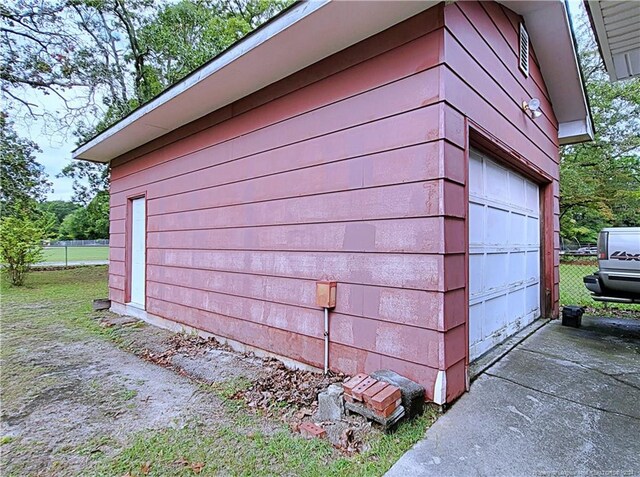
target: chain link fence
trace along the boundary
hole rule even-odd
[[[43,261],[37,264],[39,266],[60,266],[83,265],[92,265],[107,264],[109,255],[109,239],[99,239],[97,240],[76,240],[49,242],[44,244],[43,257]]]
[[[600,313],[626,315],[630,315],[640,318],[640,305],[628,305],[616,303],[612,303],[600,302],[593,300],[590,293],[585,286],[583,280],[584,277],[598,271],[598,261],[596,253],[587,249],[592,247],[584,247],[579,251],[564,251],[560,257],[560,306],[576,305],[587,307],[591,313]]]

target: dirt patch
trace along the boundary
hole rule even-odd
[[[203,392],[195,383],[170,371],[146,362],[101,340],[89,337],[71,343],[65,335],[72,332],[59,326],[52,326],[36,338],[27,339],[13,351],[11,366],[28,379],[3,388],[2,433],[7,444],[2,445],[5,475],[18,474],[22,475],[40,473],[61,475],[72,474],[88,465],[92,453],[99,452],[109,454],[120,448],[129,435],[142,430],[184,425],[194,418],[220,422],[225,417],[219,399],[212,393]]]

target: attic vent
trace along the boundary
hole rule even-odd
[[[519,68],[527,78],[529,75],[529,36],[523,23],[520,23],[519,33],[520,31],[519,40]]]

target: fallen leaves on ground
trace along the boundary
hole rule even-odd
[[[167,349],[161,352],[154,353],[148,349],[144,349],[140,352],[140,356],[144,359],[153,363],[166,367],[171,366],[171,358],[176,355],[195,357],[203,355],[207,350],[216,349],[231,351],[231,348],[227,345],[222,344],[213,337],[203,338],[194,334],[176,333],[163,342],[168,345]],[[182,374],[187,373],[182,369]]]
[[[271,414],[276,408],[280,414],[284,408],[293,407],[297,409],[307,408],[308,414],[312,414],[310,408],[316,404],[317,394],[331,384],[344,381],[344,374],[330,373],[326,376],[319,373],[308,371],[289,369],[282,363],[272,358],[264,359],[265,369],[249,389],[238,391],[232,398],[243,399],[249,407],[266,411]]]
[[[175,465],[177,465],[190,468],[191,471],[196,474],[200,474],[204,468],[206,463],[202,462],[190,462],[183,458],[175,461],[174,462]]]

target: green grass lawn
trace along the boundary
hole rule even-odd
[[[571,305],[587,306],[593,308],[607,310],[611,312],[617,309],[624,310],[640,311],[640,306],[636,305],[628,305],[612,303],[604,303],[593,300],[590,293],[585,286],[583,282],[583,277],[593,273],[599,269],[596,260],[592,265],[564,263],[560,263],[560,306]]]
[[[231,399],[226,387],[235,385],[230,380],[214,385],[199,384],[203,393],[213,393],[224,403],[218,411],[225,417],[214,424],[185,423],[151,429],[129,429],[130,435],[95,435],[82,445],[59,449],[66,437],[55,434],[54,444],[50,433],[2,436],[0,453],[12,456],[9,468],[5,467],[3,475],[36,475],[21,471],[17,459],[37,466],[37,475],[55,475],[58,464],[61,474],[76,460],[90,454],[89,460],[76,475],[99,476],[146,475],[153,476],[196,475],[189,463],[205,463],[199,475],[231,475],[254,476],[288,475],[295,476],[382,476],[396,460],[423,436],[438,414],[435,406],[428,406],[423,416],[401,425],[395,433],[386,435],[378,431],[369,433],[364,452],[351,456],[345,456],[332,447],[327,440],[307,440],[290,430],[287,421],[275,420],[248,408],[243,401]],[[91,298],[107,295],[107,267],[97,266],[64,270],[31,272],[24,287],[12,287],[3,273],[1,286],[3,343],[0,352],[2,359],[3,419],[7,411],[14,420],[26,418],[21,409],[37,412],[39,406],[54,406],[70,398],[57,392],[58,387],[64,388],[66,372],[75,373],[70,351],[61,354],[64,365],[58,370],[35,366],[31,357],[40,349],[63,344],[68,348],[100,342],[126,349],[126,329],[102,328],[91,310]],[[109,444],[111,452],[95,451],[97,438]],[[105,399],[99,385],[90,394]],[[51,446],[58,449],[53,457],[48,458]],[[126,406],[135,406],[136,399],[127,399]],[[83,405],[92,406],[93,402],[88,398]],[[84,417],[78,417],[78,426],[82,426]],[[49,396],[39,402],[37,396]],[[211,411],[203,409],[202,416]],[[137,412],[133,407],[126,412]]]
[[[88,261],[108,260],[109,251],[109,247],[86,246],[88,247],[67,247],[67,258],[68,262]],[[65,262],[65,247],[53,247],[51,248],[45,248],[43,252],[44,257],[42,262]]]

